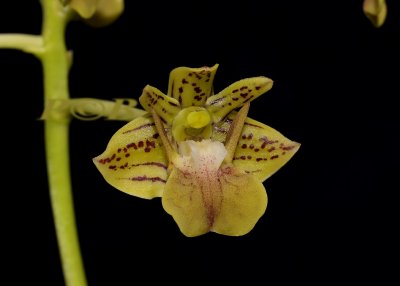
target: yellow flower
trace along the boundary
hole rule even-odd
[[[67,4],[74,10],[91,26],[100,27],[108,25],[115,21],[122,13],[124,9],[124,0],[68,0],[63,3]]]
[[[166,212],[173,216],[183,234],[187,236],[196,236],[212,231],[222,234],[236,236],[248,233],[264,213],[267,205],[267,195],[262,182],[283,166],[296,152],[301,145],[286,138],[277,131],[270,127],[247,117],[250,102],[267,91],[272,87],[272,80],[265,77],[257,77],[240,80],[214,95],[212,84],[218,65],[212,67],[194,68],[182,67],[174,69],[170,75],[169,86],[167,96],[154,87],[146,86],[139,100],[148,114],[130,122],[117,131],[110,141],[104,153],[93,159],[106,181],[118,189],[131,195],[149,199],[162,196],[162,204]],[[241,107],[239,111],[234,110]]]
[[[375,27],[379,27],[383,25],[385,21],[387,14],[387,10],[386,1],[384,0],[364,0],[363,5],[363,9],[364,13],[372,23]]]

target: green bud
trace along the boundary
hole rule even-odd
[[[363,9],[364,13],[371,22],[375,27],[380,27],[384,24],[387,14],[387,10],[386,1],[384,0],[364,0],[363,7]]]
[[[97,27],[103,27],[108,25],[112,23],[123,13],[124,9],[124,0],[98,0],[97,8],[95,12],[91,18],[85,20],[90,26]]]
[[[99,2],[102,2],[99,0],[70,0],[69,2],[69,6],[79,14],[82,18],[87,19],[92,17],[96,11]]]

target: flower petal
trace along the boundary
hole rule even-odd
[[[212,67],[193,68],[185,67],[178,67],[171,71],[169,79],[168,95],[176,99],[183,107],[194,106],[203,106],[209,96],[211,96],[213,91],[213,81],[218,67],[218,63]]]
[[[214,224],[211,229],[214,232],[226,235],[237,236],[246,234],[252,230],[259,219],[265,212],[268,200],[266,191],[262,183],[257,180],[253,175],[244,173],[241,169],[233,167],[227,167],[220,172],[223,174],[220,180],[222,186],[223,200],[219,214],[216,218]]]
[[[107,182],[119,190],[129,194],[143,198],[149,199],[162,196],[167,178],[167,171],[168,161],[164,149],[157,133],[153,119],[148,117],[140,117],[130,122],[117,131],[111,139],[104,153],[93,159],[95,164]]]
[[[387,14],[387,10],[386,1],[384,0],[364,0],[363,7],[364,14],[365,14],[375,27],[379,27],[383,25],[385,21]]]
[[[144,89],[142,94],[139,99],[140,102],[143,108],[150,113],[152,112],[152,108],[156,112],[163,122],[167,123],[172,125],[173,120],[181,109],[179,103],[175,99],[168,96],[162,93],[161,91],[154,87],[147,85]]]
[[[271,176],[290,160],[300,147],[299,143],[290,140],[274,129],[251,118],[247,118],[242,129],[241,136],[236,148],[233,159],[233,164],[247,173],[253,174],[258,180],[262,182]],[[214,126],[214,130],[212,139],[221,142],[225,142],[228,131],[237,113],[232,111],[225,120]]]
[[[191,172],[174,168],[167,182],[162,199],[162,203],[166,212],[173,216],[181,231],[185,235],[189,237],[198,236],[211,231],[226,235],[237,236],[246,234],[253,228],[259,219],[265,212],[267,204],[267,195],[262,183],[257,180],[254,176],[245,173],[239,169],[230,164],[224,165],[216,172],[208,172],[207,168],[203,169],[203,172]]]
[[[272,88],[273,82],[271,79],[264,77],[255,77],[241,80],[234,83],[217,94],[212,96],[207,99],[206,104],[206,108],[209,112],[213,114],[213,121],[216,123],[223,119],[228,113],[237,108],[242,106],[244,103],[249,102],[253,100],[262,94],[266,92]]]

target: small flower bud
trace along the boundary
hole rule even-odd
[[[124,9],[124,0],[98,0],[97,8],[95,12],[91,18],[85,20],[90,26],[97,27],[103,27],[108,25],[112,23],[123,13]]]
[[[385,0],[364,0],[363,7],[364,14],[365,14],[375,27],[380,27],[384,24],[387,14],[387,8]]]

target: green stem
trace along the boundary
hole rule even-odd
[[[67,286],[83,286],[87,285],[80,250],[75,220],[69,165],[69,119],[57,120],[45,120],[45,135],[48,176],[51,200],[57,236],[65,281]],[[67,17],[68,13],[58,0],[42,0],[43,12],[43,43],[44,51],[41,58],[43,66],[44,78],[44,88],[45,102],[52,100],[69,99],[68,88],[68,79],[69,65],[66,46],[65,45],[65,30],[67,23]]]
[[[21,34],[0,34],[0,48],[17,49],[29,53],[33,54],[39,58],[43,52],[43,39],[41,36]]]

